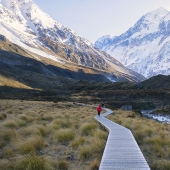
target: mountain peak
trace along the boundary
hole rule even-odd
[[[155,10],[153,11],[164,12],[170,11],[166,8],[164,7],[160,7]]]
[[[170,11],[169,11],[163,7],[161,7],[157,9],[150,12],[145,15],[145,19],[152,21],[153,20],[157,19],[161,19],[161,18],[166,16],[166,15],[170,13]]]
[[[97,40],[95,44],[102,50],[103,50],[114,57],[123,64],[127,67],[145,76],[146,77],[150,77],[154,75],[161,74],[166,75],[170,74],[170,68],[169,70],[170,61],[169,56],[170,50],[170,11],[164,8],[165,7],[161,7],[144,15],[137,21],[133,27],[129,28],[126,32],[121,34],[121,35],[110,40],[108,38],[102,39],[102,42]]]

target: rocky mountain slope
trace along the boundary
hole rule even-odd
[[[95,69],[95,74],[101,74],[105,76],[107,80],[109,79],[113,81],[125,80],[136,81],[140,81],[144,80],[144,77],[130,70],[125,67],[115,59],[106,53],[96,48],[88,41],[70,29],[65,27],[53,20],[50,16],[45,13],[31,0],[1,0],[0,5],[0,31],[2,35],[6,37],[7,40],[14,44],[16,44],[24,50],[29,54],[36,60],[43,62],[43,60],[50,60],[53,65],[66,65],[70,67],[78,65],[83,70],[86,68],[91,70]]]
[[[95,46],[106,52],[114,57],[123,64],[127,67],[145,76],[146,77],[150,77],[158,74],[169,75],[170,73],[170,12],[162,7],[158,9],[150,12],[140,18],[135,25],[119,36],[114,37],[109,35],[101,37],[95,42]]]

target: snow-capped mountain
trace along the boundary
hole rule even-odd
[[[93,46],[93,44],[70,29],[65,27],[54,20],[50,16],[45,13],[31,0],[0,0],[0,33],[6,37],[9,41],[20,46],[34,55],[36,59],[41,60],[38,56],[42,56],[52,60],[56,62],[67,63],[72,63],[98,69],[103,73],[105,72],[110,79],[112,75],[117,77],[118,80],[120,77],[131,80],[139,81],[144,79],[142,76],[130,70],[125,67],[115,59],[106,53],[101,51]]]
[[[150,12],[140,18],[135,25],[119,36],[115,36],[115,37],[107,35],[100,38],[95,42],[95,46],[106,52],[115,58],[127,67],[145,76],[146,77],[150,77],[158,74],[169,75],[170,73],[170,11],[166,10],[166,9],[162,7]]]

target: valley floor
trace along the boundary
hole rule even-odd
[[[51,170],[55,169],[82,170],[87,169],[91,170],[98,167],[100,162],[107,138],[108,134],[107,132],[102,130],[98,123],[93,118],[96,113],[96,108],[75,104],[68,102],[60,102],[56,103],[52,102],[24,101],[18,100],[0,100],[0,127],[1,131],[0,136],[0,170],[23,170],[27,169],[32,170]]]

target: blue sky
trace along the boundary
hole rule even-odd
[[[124,32],[129,28],[133,26],[140,17],[145,14],[160,7],[164,7],[170,10],[170,0],[47,0],[33,0],[40,8],[58,22],[63,25],[70,28],[85,38],[93,43],[99,38],[104,35],[111,34],[115,35],[119,35]]]

